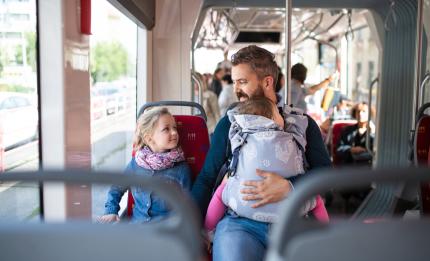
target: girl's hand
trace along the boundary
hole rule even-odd
[[[115,223],[120,221],[120,219],[118,215],[116,214],[108,214],[97,218],[97,222],[100,223],[104,224],[105,223]]]

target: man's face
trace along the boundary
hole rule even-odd
[[[231,71],[232,75],[233,84],[234,90],[237,96],[239,101],[242,102],[247,100],[252,97],[261,97],[265,95],[263,89],[260,79],[259,81],[257,75],[248,64],[238,64],[240,65],[233,66]]]

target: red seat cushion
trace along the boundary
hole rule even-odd
[[[416,160],[419,166],[426,166],[426,165],[430,166],[430,116],[423,116],[419,121],[417,125],[416,130],[415,142],[414,147]],[[422,209],[424,214],[429,215],[430,213],[430,183],[421,183],[421,191]]]
[[[174,115],[177,125],[179,136],[179,141],[180,145],[184,152],[187,161],[191,169],[193,176],[193,181],[199,173],[204,163],[207,152],[209,148],[209,138],[208,131],[205,120],[199,116],[179,115]]]
[[[427,165],[429,160],[430,135],[430,116],[423,116],[419,121],[417,125],[416,131],[415,146],[415,154],[418,165]]]

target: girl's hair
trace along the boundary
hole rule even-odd
[[[265,97],[256,97],[248,100],[239,104],[238,106],[238,110],[239,114],[246,114],[263,116],[267,118],[272,119],[273,117],[273,109],[274,103],[269,99]]]
[[[149,145],[145,143],[144,136],[148,134],[148,135],[152,135],[153,130],[161,116],[166,115],[171,115],[167,108],[162,107],[162,108],[158,107],[146,111],[139,117],[136,128],[134,140],[134,148],[135,150],[139,150],[145,146]]]

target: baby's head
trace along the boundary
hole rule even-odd
[[[176,123],[174,117],[170,113],[167,108],[160,108],[159,107],[152,109],[148,110],[139,117],[137,124],[135,135],[135,140],[134,142],[136,150],[139,150],[146,146],[147,146],[154,152],[158,153],[167,151],[177,147],[179,138],[177,130]]]
[[[278,109],[275,103],[274,103],[269,99],[263,96],[261,97],[255,97],[243,102],[238,105],[238,114],[246,114],[263,116],[272,120],[280,126],[282,127],[284,126],[284,122],[283,118]]]

